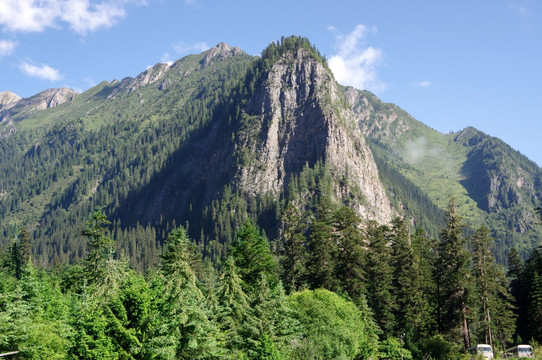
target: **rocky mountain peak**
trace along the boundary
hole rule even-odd
[[[0,92],[0,108],[1,108],[6,105],[16,102],[21,99],[19,96],[9,91],[2,91],[4,92]]]
[[[291,51],[286,51],[274,62],[270,70],[263,75],[262,85],[256,89],[246,106],[246,114],[251,126],[250,130],[241,135],[241,146],[248,148],[252,157],[239,176],[239,186],[250,193],[257,194],[264,194],[269,191],[277,193],[284,189],[292,175],[301,171],[304,166],[313,166],[318,160],[329,166],[336,180],[346,179],[346,188],[335,188],[337,198],[347,198],[352,192],[361,193],[364,200],[355,206],[358,213],[364,217],[384,223],[392,218],[392,209],[378,176],[378,171],[370,150],[365,142],[342,90],[334,80],[332,75],[323,62],[317,61],[306,48],[298,48]]]
[[[27,116],[31,113],[55,107],[66,102],[73,100],[73,97],[79,93],[74,90],[67,88],[51,88],[43,91],[29,98],[23,98],[13,102],[6,104],[1,108],[0,115],[0,123],[10,118],[17,116]]]
[[[229,57],[244,53],[239,47],[232,47],[225,43],[221,42],[214,47],[208,50],[203,60],[201,61],[202,67],[206,67],[213,61],[217,59],[222,60]]]

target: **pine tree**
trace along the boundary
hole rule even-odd
[[[111,259],[113,255],[114,243],[110,238],[106,236],[107,229],[106,226],[110,224],[105,215],[99,211],[95,211],[92,215],[92,219],[87,224],[87,228],[81,231],[81,235],[88,237],[88,253],[85,262],[86,266],[85,267],[88,279],[92,281],[97,281],[104,278],[105,274],[106,262]]]
[[[147,342],[146,354],[154,354],[152,358],[163,359],[219,359],[222,352],[217,342],[218,334],[218,328],[210,319],[206,301],[201,291],[197,286],[197,279],[190,265],[193,258],[191,243],[184,228],[180,227],[172,231],[168,237],[163,262],[161,266],[162,283],[161,288],[162,296],[158,304],[159,312],[159,317],[152,341]]]
[[[528,299],[529,299],[528,311],[529,319],[529,332],[532,337],[537,341],[542,341],[542,329],[540,325],[542,322],[542,272],[538,272],[534,274],[534,275],[532,284],[530,288],[529,295]]]
[[[465,349],[470,347],[470,338],[468,321],[469,311],[469,300],[472,284],[472,279],[469,267],[469,255],[466,248],[466,239],[463,234],[464,223],[462,218],[456,211],[455,199],[450,198],[445,220],[446,227],[441,230],[436,269],[439,301],[438,306],[438,316],[439,332],[445,334],[452,343],[458,343],[462,338]]]
[[[515,329],[511,301],[511,296],[508,291],[508,283],[504,274],[504,270],[497,264],[494,255],[490,252],[494,241],[490,236],[488,227],[483,226],[476,230],[471,240],[473,251],[473,271],[476,281],[476,291],[480,304],[481,337],[484,343],[494,346],[496,338],[505,349],[507,341],[510,341]]]
[[[300,212],[294,205],[289,205],[285,210],[282,217],[282,223],[284,228],[281,234],[281,238],[284,245],[282,253],[282,277],[284,285],[289,292],[299,290],[305,284],[308,258],[308,253],[306,247],[306,238],[303,234],[303,225],[300,218]]]
[[[20,231],[18,237],[13,245],[12,250],[12,262],[15,273],[16,278],[19,279],[22,277],[23,270],[26,265],[30,262],[31,254],[31,244],[30,235],[27,228],[23,227]]]
[[[437,297],[437,288],[435,278],[436,257],[438,242],[436,239],[429,239],[426,235],[425,231],[420,228],[417,228],[415,233],[411,238],[412,247],[419,261],[419,271],[422,284],[421,283],[421,288],[428,307],[422,331],[428,336],[437,332],[436,312],[438,300]]]
[[[278,265],[271,252],[269,244],[265,236],[261,235],[256,227],[248,220],[237,232],[233,243],[230,250],[230,255],[232,256],[239,271],[240,276],[243,281],[244,290],[249,294],[257,284],[263,274],[269,282],[271,287],[277,286],[278,280]]]
[[[336,276],[339,282],[340,288],[347,292],[349,296],[353,299],[355,303],[366,294],[365,281],[366,283],[366,275],[364,271],[365,265],[365,239],[360,228],[361,219],[349,207],[343,206],[333,214],[333,224],[335,231],[338,250],[338,258],[335,270]]]
[[[396,218],[392,222],[392,226],[390,238],[391,242],[391,262],[393,270],[393,296],[396,300],[397,306],[396,313],[397,325],[394,334],[394,336],[399,338],[404,335],[408,335],[408,340],[417,339],[427,330],[426,326],[428,314],[428,305],[423,292],[423,281],[421,277],[419,266],[419,260],[410,243],[410,239],[404,219]]]
[[[317,209],[316,218],[311,227],[310,231],[308,273],[308,282],[312,289],[323,288],[333,291],[337,291],[339,283],[336,277],[336,262],[339,249],[338,249],[333,226],[333,218],[334,206],[329,198],[325,197],[321,199]]]
[[[391,266],[391,250],[388,244],[390,230],[388,226],[382,225],[380,226],[373,221],[369,221],[367,228],[368,249],[367,252],[367,300],[369,307],[373,310],[376,323],[383,331],[382,338],[392,336],[397,325],[395,315],[397,312],[397,303],[393,291],[393,270]]]
[[[223,265],[223,270],[220,277],[220,283],[217,292],[217,300],[219,307],[219,312],[216,316],[220,327],[223,332],[227,347],[231,352],[235,352],[241,347],[242,339],[240,333],[241,327],[248,315],[249,311],[249,299],[242,286],[242,280],[239,275],[233,257],[228,257]]]

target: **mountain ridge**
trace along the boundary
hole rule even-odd
[[[210,252],[221,253],[239,224],[248,217],[254,218],[271,237],[278,236],[281,210],[287,203],[293,204],[310,214],[318,200],[327,195],[351,207],[364,218],[386,223],[396,214],[409,218],[412,227],[425,226],[433,236],[438,235],[438,208],[443,209],[449,194],[459,197],[459,207],[473,226],[488,222],[498,233],[499,260],[503,261],[510,246],[521,246],[524,254],[539,242],[540,236],[534,229],[528,208],[537,204],[540,193],[540,172],[515,155],[511,155],[524,171],[519,178],[507,169],[510,161],[501,161],[511,149],[470,129],[454,134],[441,134],[416,120],[395,104],[386,104],[369,92],[337,85],[322,55],[306,40],[295,36],[272,44],[258,57],[249,56],[238,48],[222,43],[200,54],[189,55],[170,64],[158,63],[133,78],[104,82],[80,94],[66,93],[65,100],[43,110],[13,112],[8,122],[0,123],[6,135],[0,148],[4,158],[12,160],[13,164],[0,160],[1,189],[0,220],[5,225],[4,240],[26,223],[35,232],[36,248],[45,247],[40,256],[45,264],[55,257],[74,262],[84,251],[84,241],[77,238],[87,215],[98,205],[113,218],[120,235],[136,239],[129,256],[145,258],[141,249],[160,245],[162,233],[173,224],[190,224],[191,235]],[[502,188],[493,186],[491,172],[485,172],[494,147],[499,149],[493,172],[513,174],[504,179]],[[151,227],[145,238],[138,234],[138,226]],[[489,214],[483,206],[483,199],[494,212]],[[23,190],[17,186],[19,178],[25,181]],[[52,238],[58,239],[47,245],[42,242]],[[481,172],[469,176],[474,168]]]

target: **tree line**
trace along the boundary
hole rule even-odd
[[[201,251],[184,227],[175,227],[169,232],[157,265],[143,273],[134,270],[123,256],[116,255],[113,227],[102,212],[96,211],[80,234],[87,242],[84,259],[75,265],[58,264],[48,269],[34,265],[30,249],[30,235],[24,227],[15,242],[1,253],[0,302],[0,352],[19,351],[19,358],[90,359],[390,359],[439,359],[458,358],[465,349],[478,343],[489,343],[497,351],[517,343],[542,341],[539,324],[542,320],[542,248],[537,248],[525,262],[520,261],[517,250],[511,252],[507,271],[497,263],[490,250],[493,242],[486,227],[479,228],[470,237],[463,233],[464,223],[451,198],[438,239],[431,239],[420,229],[411,234],[404,219],[397,218],[387,225],[362,220],[349,208],[322,197],[313,213],[307,217],[292,203],[282,212],[278,241],[270,242],[259,227],[249,219],[238,229],[221,259],[202,258]]]

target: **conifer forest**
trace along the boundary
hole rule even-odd
[[[504,143],[471,127],[454,134],[441,134],[425,126],[394,105],[381,102],[373,94],[336,84],[324,56],[305,38],[294,36],[272,43],[257,58],[222,43],[200,55],[190,55],[170,65],[158,63],[137,77],[102,83],[49,109],[34,109],[38,97],[0,106],[0,265],[0,357],[8,359],[61,359],[170,360],[174,359],[301,360],[415,360],[475,359],[483,356],[468,351],[481,343],[491,346],[495,358],[509,358],[512,346],[531,345],[537,358],[542,358],[542,169]],[[446,166],[428,157],[418,163],[407,161],[405,146],[421,136],[447,150]]]

